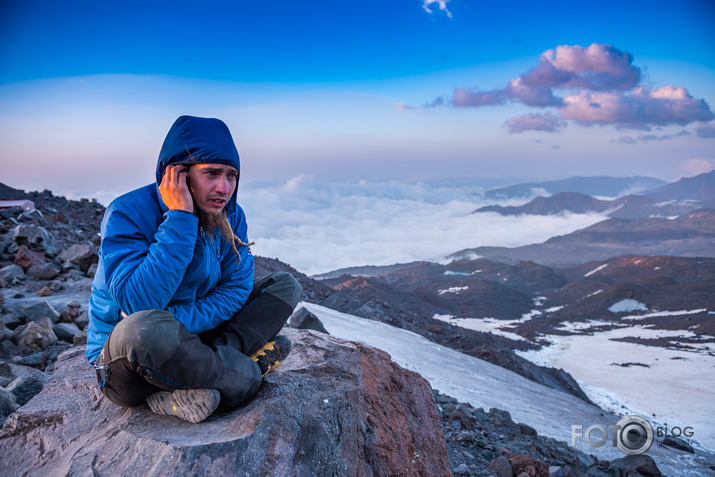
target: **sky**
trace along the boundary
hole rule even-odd
[[[171,123],[181,114],[218,117],[229,125],[242,157],[242,181],[284,182],[303,174],[330,181],[468,181],[488,185],[563,178],[573,175],[649,175],[669,181],[715,167],[715,32],[715,5],[712,1],[580,2],[423,1],[417,0],[341,2],[143,1],[70,1],[6,0],[0,7],[0,154],[3,164],[2,183],[31,190],[130,189],[151,180],[155,159]]]
[[[27,191],[48,189],[71,198],[96,198],[105,205],[120,194],[153,181],[156,159],[167,131],[177,117],[184,114],[220,118],[229,126],[241,156],[240,200],[265,250],[318,272],[355,262],[373,242],[377,244],[364,263],[391,262],[388,255],[416,259],[457,251],[433,246],[521,245],[554,232],[566,233],[593,219],[581,217],[566,225],[515,235],[523,223],[475,225],[456,242],[429,239],[424,224],[462,229],[454,214],[483,204],[473,198],[490,187],[591,175],[652,176],[669,182],[715,169],[715,4],[711,0],[570,2],[422,0],[316,2],[172,1],[4,0],[0,6],[0,182]],[[320,267],[309,257],[317,237],[346,246],[334,255],[325,253]],[[279,219],[287,236],[275,235]]]

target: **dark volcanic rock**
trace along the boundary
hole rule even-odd
[[[233,411],[220,411],[201,424],[190,424],[177,418],[155,415],[144,405],[129,409],[116,406],[103,397],[81,347],[74,348],[60,357],[56,372],[40,394],[9,417],[0,434],[0,474],[65,475],[277,475],[313,476],[318,475],[401,475],[444,476],[451,475],[440,419],[430,387],[423,378],[394,364],[386,353],[366,346],[315,333],[286,329],[294,344],[293,353],[278,370],[269,374],[256,397],[240,409]]]
[[[91,265],[96,264],[99,258],[96,250],[92,245],[84,243],[85,244],[76,244],[71,246],[62,252],[58,257],[61,261],[72,263],[80,267],[83,272],[87,272]]]
[[[308,329],[318,331],[324,333],[328,333],[319,318],[303,307],[301,307],[292,314],[290,318],[290,325],[292,328],[303,329]]]

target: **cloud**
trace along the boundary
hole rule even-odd
[[[621,136],[616,142],[620,143],[621,144],[637,144],[638,141],[634,138],[630,136]]]
[[[611,125],[621,128],[648,130],[654,126],[686,125],[696,121],[707,122],[715,118],[708,104],[704,100],[693,98],[685,88],[671,85],[655,89],[639,85],[642,77],[640,68],[633,65],[633,56],[612,46],[595,43],[587,47],[562,45],[542,53],[535,67],[508,82],[504,88],[481,90],[477,88],[455,88],[451,98],[439,97],[424,107],[447,105],[455,107],[473,107],[496,106],[514,102],[537,108],[553,107],[559,111],[562,120],[572,120],[584,125]],[[509,120],[509,131],[513,133],[534,129],[552,132],[564,123],[557,123],[556,116],[537,124],[538,115],[530,116],[526,115]],[[709,126],[703,126],[696,131],[702,137],[713,137]],[[535,123],[536,127],[519,127],[522,122],[526,124]],[[554,91],[563,91],[564,97],[557,95]]]
[[[475,192],[475,187],[444,187],[393,181],[379,182],[364,181],[350,184],[324,183],[317,180],[297,180],[288,184],[269,187],[247,184],[241,187],[239,200],[248,217],[249,237],[257,243],[252,248],[254,254],[266,257],[278,258],[304,273],[314,274],[356,265],[382,265],[419,260],[441,260],[447,255],[466,248],[491,245],[515,246],[541,242],[553,236],[569,233],[602,220],[603,216],[592,214],[582,215],[505,217],[495,213],[471,214],[474,210],[486,204]]]
[[[506,88],[486,91],[473,90],[459,88],[455,89],[451,103],[454,107],[475,107],[504,104],[510,101],[517,101],[529,106],[539,107],[560,106],[563,104],[563,100],[554,96],[552,89],[547,87],[525,85],[521,77],[511,81]]]
[[[512,118],[505,123],[510,133],[520,133],[529,130],[552,132],[557,132],[561,127],[565,127],[566,123],[557,116],[549,112],[544,114],[532,113],[517,116]]]
[[[402,111],[407,110],[414,109],[414,107],[401,102],[397,102],[392,106],[396,109]]]
[[[450,0],[423,0],[423,9],[428,13],[432,14],[433,10],[429,7],[434,4],[438,4],[439,10],[444,11],[449,18],[452,18],[452,14],[448,9],[446,4]]]
[[[715,138],[715,124],[701,124],[696,130],[696,135],[701,138]]]
[[[632,93],[624,94],[609,92],[599,92],[593,93],[585,91],[565,97],[565,106],[560,109],[562,118],[576,121],[585,124],[611,124],[621,128],[646,129],[651,126],[685,125],[695,121],[709,121],[715,117],[705,101],[693,98],[686,89],[673,86],[666,86],[654,90],[644,87],[637,87]]]
[[[436,98],[432,101],[423,105],[424,108],[429,108],[451,104],[450,100],[444,96],[441,96]]]
[[[509,98],[504,90],[495,90],[482,92],[482,91],[457,88],[454,92],[451,102],[452,105],[458,107],[475,107],[491,105],[497,105],[504,104]],[[440,105],[446,102],[441,96],[434,101],[441,100]],[[435,101],[431,104],[435,105]]]
[[[539,107],[560,107],[564,105],[563,99],[554,95],[554,89],[585,89],[595,91],[618,91],[630,89],[640,81],[640,69],[632,65],[633,58],[629,53],[621,51],[609,45],[593,44],[587,47],[563,45],[547,51],[542,54],[535,68],[510,81],[505,88],[486,91],[458,88],[453,93],[452,105],[458,107],[474,107],[503,104],[509,101],[520,102],[528,106]]]
[[[630,144],[645,143],[655,141],[667,141],[673,139],[673,136],[666,134],[661,135],[651,134],[642,134],[635,137],[629,136],[624,136],[617,139],[619,140],[611,141],[623,144]],[[683,134],[679,134],[674,137],[680,136]]]
[[[563,89],[585,89],[595,91],[624,91],[630,89],[638,84],[641,77],[640,69],[632,65],[633,58],[631,54],[619,50],[610,45],[594,44],[587,47],[563,45],[546,51],[540,56],[537,67],[520,77],[525,85],[529,87],[543,87]]]

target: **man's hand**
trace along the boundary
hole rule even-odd
[[[187,182],[188,174],[188,167],[183,165],[169,165],[165,170],[159,190],[162,199],[164,203],[169,209],[176,210],[184,210],[193,213],[194,209],[193,199]]]

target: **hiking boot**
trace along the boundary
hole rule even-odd
[[[277,335],[275,340],[267,343],[249,358],[257,362],[261,370],[262,375],[264,376],[269,372],[277,368],[284,360],[291,351],[291,342],[285,335]]]
[[[217,390],[211,389],[182,389],[171,392],[167,391],[162,391],[149,395],[145,400],[153,412],[162,415],[176,416],[189,422],[196,423],[203,421],[215,411],[219,404],[220,398],[220,394]]]

